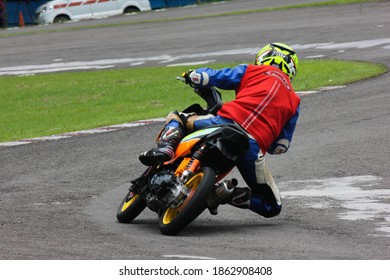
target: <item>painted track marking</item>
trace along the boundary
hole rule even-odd
[[[49,64],[0,67],[0,76],[11,75],[32,75],[40,73],[83,70],[113,68],[121,65],[132,66],[141,65],[147,62],[174,65],[182,65],[182,63],[178,63],[176,62],[185,59],[193,60],[213,58],[214,59],[221,56],[242,55],[253,55],[257,54],[259,50],[257,46],[253,48],[248,48],[224,50],[211,52],[199,53],[195,53],[173,56],[175,55],[167,54],[158,55],[153,57],[100,59],[92,61],[78,61],[66,62],[56,58],[53,63]],[[333,50],[344,51],[347,49],[368,49],[376,47],[379,47],[386,51],[390,49],[390,38],[379,38],[381,39],[364,40],[360,41],[336,43],[337,42],[331,42],[307,44],[297,44],[290,46],[296,50],[305,50],[309,49],[321,51]],[[310,57],[314,58],[319,56],[324,57],[322,53]]]
[[[316,179],[308,180],[297,180],[284,182],[279,184],[282,191],[282,196],[287,199],[291,199],[303,197],[309,197],[312,201],[302,206],[317,209],[324,209],[335,208],[342,209],[338,216],[339,219],[352,221],[363,220],[369,220],[375,222],[377,234],[371,234],[375,236],[390,237],[390,205],[388,202],[390,198],[390,188],[385,184],[389,184],[381,178],[376,176],[366,175],[368,176],[353,176],[337,178]]]

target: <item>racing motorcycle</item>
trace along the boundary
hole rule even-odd
[[[158,227],[162,234],[169,235],[176,235],[193,221],[206,209],[210,209],[210,213],[232,193],[234,188],[237,184],[237,180],[233,179],[221,181],[235,166],[238,160],[247,151],[249,144],[247,133],[239,126],[235,124],[223,124],[209,127],[193,132],[182,139],[175,152],[174,158],[166,162],[148,167],[141,176],[131,181],[131,185],[126,195],[122,201],[117,211],[117,220],[122,223],[131,223],[147,207],[158,214]],[[221,93],[214,87],[206,88],[198,88],[192,86],[195,93],[203,99],[207,105],[205,109],[200,104],[194,104],[182,111],[186,113],[194,112],[198,115],[216,114],[222,105]],[[191,85],[188,75],[183,73],[182,77],[177,78],[187,84]]]

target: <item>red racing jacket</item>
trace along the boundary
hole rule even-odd
[[[287,75],[274,66],[260,65],[240,65],[234,68],[226,68],[218,70],[214,70],[209,68],[200,68],[194,71],[190,76],[194,83],[202,87],[215,86],[221,89],[231,90],[235,90],[237,96],[234,100],[224,103],[218,114],[223,117],[231,119],[240,125],[257,141],[263,153],[268,152],[272,154],[281,139],[286,147],[285,152],[289,147],[295,128],[299,113],[300,98],[295,92]]]

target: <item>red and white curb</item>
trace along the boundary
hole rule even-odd
[[[3,147],[17,146],[22,145],[40,142],[47,141],[57,140],[71,138],[71,137],[89,135],[109,132],[116,131],[128,128],[146,125],[154,123],[166,121],[164,118],[154,118],[156,119],[141,120],[122,124],[103,127],[87,130],[66,133],[48,136],[39,137],[35,138],[31,138],[9,142],[4,142],[0,143],[0,148]],[[324,91],[334,90],[335,89],[343,88],[346,86],[334,86],[330,87],[323,87],[315,91],[307,91],[297,92],[298,96],[303,96]]]

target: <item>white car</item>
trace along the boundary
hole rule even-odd
[[[36,9],[35,14],[35,23],[40,24],[58,23],[62,22],[86,19],[91,19],[117,15],[127,13],[149,11],[151,8],[149,0],[53,0],[55,1],[50,1]]]

